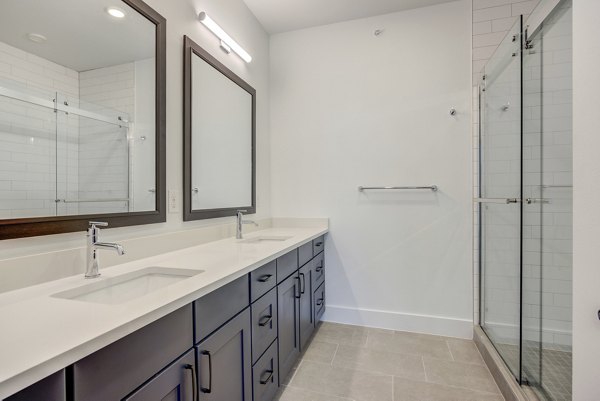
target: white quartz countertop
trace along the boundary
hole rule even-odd
[[[57,298],[53,294],[91,283],[82,274],[14,291],[0,295],[0,400],[71,364],[222,286],[309,241],[327,232],[327,223],[311,227],[293,228],[273,228],[253,232],[244,238],[264,236],[291,236],[283,241],[270,241],[255,243],[229,238],[123,264],[101,270],[102,276],[96,280],[103,280],[147,267],[179,268],[203,270],[201,274],[196,275],[122,304],[112,305]]]

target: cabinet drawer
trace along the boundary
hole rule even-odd
[[[324,247],[324,234],[323,236],[313,239],[313,255],[316,255],[322,251],[323,251]]]
[[[313,255],[313,247],[312,242],[305,243],[307,244],[301,245],[298,249],[298,253],[299,265],[300,267],[304,265],[310,261],[312,259]]]
[[[255,270],[250,273],[250,282],[251,302],[255,301],[270,290],[276,285],[276,260],[274,260]]]
[[[265,353],[253,367],[253,389],[254,401],[271,401],[274,397],[278,389],[278,364],[277,343],[275,340]]]
[[[74,401],[93,401],[120,400],[193,346],[192,326],[192,305],[188,305],[115,342],[87,357],[73,364]]]
[[[276,259],[277,265],[277,283],[279,284],[292,274],[298,269],[298,249],[296,249]]]
[[[29,401],[33,400],[56,401],[66,401],[65,376],[64,369],[45,378],[34,384],[5,399],[5,401]]]
[[[276,338],[278,325],[277,316],[277,292],[274,287],[271,291],[251,305],[252,323],[252,360],[254,364],[258,359]]]
[[[314,322],[316,326],[320,320],[321,320],[322,316],[325,311],[325,283],[322,283],[317,289],[314,293],[313,299],[314,305],[315,317]]]
[[[312,289],[314,290],[318,288],[320,284],[324,281],[325,277],[324,253],[319,253],[313,260],[314,265],[312,275]]]
[[[195,342],[197,343],[205,338],[237,314],[249,305],[249,283],[248,275],[244,275],[230,283],[202,297],[194,302],[195,314]]]
[[[147,383],[122,401],[162,401],[166,400],[179,401],[193,401],[195,398],[193,393],[195,377],[195,355],[192,349],[183,356],[169,366]]]

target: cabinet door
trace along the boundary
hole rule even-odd
[[[299,300],[300,298],[299,277],[297,273],[289,277],[278,285],[278,335],[279,357],[279,376],[280,384],[287,376],[298,357],[300,352],[299,329],[298,325],[299,319]]]
[[[190,350],[183,356],[173,363],[130,396],[125,398],[124,401],[194,401],[194,395],[196,375],[195,370],[195,360],[194,351]]]
[[[5,399],[5,401],[30,401],[34,400],[55,401],[62,401],[66,400],[65,377],[64,369],[36,383]]]
[[[303,266],[299,271],[299,287],[300,292],[299,309],[299,319],[300,341],[300,351],[304,350],[310,337],[314,330],[314,318],[312,308],[312,302],[311,279],[314,263],[314,260]]]
[[[251,326],[250,310],[248,308],[207,338],[196,347],[198,366],[198,378],[199,400],[214,401],[252,401]]]

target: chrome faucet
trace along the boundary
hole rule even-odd
[[[120,256],[125,254],[124,248],[121,245],[114,243],[99,242],[99,234],[100,230],[99,227],[105,227],[109,224],[105,222],[89,222],[90,226],[87,231],[87,260],[85,276],[86,279],[96,278],[100,276],[99,269],[99,258],[98,251],[101,249],[111,249],[116,251]]]
[[[253,224],[257,227],[259,225],[255,222],[251,220],[243,220],[243,213],[248,212],[245,210],[237,210],[237,214],[236,235],[236,239],[241,239],[243,238],[243,234],[242,229],[244,224]]]

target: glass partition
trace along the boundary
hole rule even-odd
[[[513,27],[485,69],[485,78],[481,93],[482,119],[480,142],[480,185],[481,285],[481,325],[514,375],[519,378],[520,366],[519,354],[520,330],[520,268],[521,214],[520,205],[517,200],[521,198],[521,61],[520,41],[521,19]]]
[[[533,14],[533,21],[544,21],[531,27],[519,20],[507,36],[485,68],[485,77],[480,88],[480,196],[477,200],[480,206],[481,325],[484,330],[519,383],[531,386],[543,400],[571,400],[572,264],[572,47],[571,0],[563,0],[548,14],[540,18],[540,10],[548,10],[550,2],[542,0]]]

